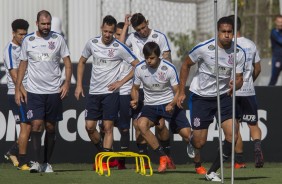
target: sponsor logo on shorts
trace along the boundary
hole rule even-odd
[[[88,114],[88,110],[85,109],[85,116],[86,118]]]
[[[199,127],[200,125],[200,118],[196,118],[198,117],[194,118],[194,122],[193,123],[195,127]]]
[[[249,122],[253,122],[256,121],[256,116],[254,115],[244,115],[243,117],[243,121]]]
[[[29,110],[27,113],[27,118],[30,119],[33,117],[33,113],[32,110]]]

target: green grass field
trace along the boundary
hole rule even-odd
[[[61,184],[65,183],[70,184],[109,184],[137,184],[141,183],[166,184],[186,184],[191,183],[195,184],[210,183],[205,180],[203,175],[198,175],[194,173],[193,165],[177,165],[177,170],[169,170],[162,174],[156,172],[151,176],[143,176],[134,172],[134,169],[118,170],[114,168],[111,171],[111,176],[109,177],[97,175],[94,171],[91,170],[92,166],[91,164],[53,164],[54,173],[45,173],[31,174],[27,171],[19,171],[10,164],[6,163],[0,165],[0,184],[32,184],[36,183],[43,184]],[[235,170],[235,178],[234,183],[255,184],[264,184],[268,183],[275,184],[282,184],[282,163],[266,163],[264,168],[258,169],[254,168],[253,163],[248,163],[247,168]],[[231,183],[230,177],[231,175],[231,170],[226,163],[224,173],[225,178],[224,183]],[[209,167],[210,163],[205,163],[204,166]],[[157,165],[153,165],[154,171],[157,167]],[[133,167],[133,165],[127,165],[127,167]]]

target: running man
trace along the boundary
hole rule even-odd
[[[209,125],[213,122],[214,117],[217,117],[217,93],[220,92],[221,120],[222,122],[221,127],[223,130],[225,137],[223,148],[223,157],[226,161],[231,154],[232,148],[232,94],[233,84],[238,89],[243,85],[243,69],[245,61],[245,54],[241,47],[237,47],[236,64],[236,79],[232,80],[234,51],[234,42],[232,41],[234,28],[232,19],[226,17],[222,17],[217,21],[218,37],[218,68],[215,67],[215,39],[211,39],[203,42],[194,47],[186,58],[181,67],[180,78],[180,93],[178,101],[178,106],[181,107],[183,102],[186,97],[185,92],[185,87],[188,76],[189,75],[190,67],[197,63],[197,70],[190,86],[191,95],[189,101],[189,105],[193,134],[191,142],[196,149],[200,150],[204,145],[206,143]],[[221,181],[221,179],[216,172],[220,167],[220,155],[218,150],[217,158],[216,159],[206,174],[206,179],[210,181]],[[217,69],[219,74],[219,91],[217,91],[216,82],[216,73]],[[235,141],[237,140],[238,124],[236,122],[235,137]],[[200,160],[196,160],[195,156],[195,165],[201,165]]]
[[[116,19],[110,15],[104,17],[101,27],[102,36],[100,36],[90,39],[86,44],[79,62],[77,70],[77,83],[75,93],[75,97],[79,100],[81,94],[84,98],[84,93],[82,83],[85,64],[88,59],[92,54],[93,58],[92,69],[90,84],[89,95],[87,96],[87,100],[85,112],[85,120],[86,130],[91,140],[95,145],[98,151],[112,151],[113,139],[113,131],[114,121],[118,118],[119,100],[119,88],[133,77],[133,70],[127,75],[119,80],[121,63],[125,61],[134,67],[139,61],[125,45],[113,37],[116,30]],[[103,144],[100,135],[96,128],[98,120],[103,120],[103,127],[104,133]],[[104,169],[106,169],[106,165],[104,163]]]
[[[179,91],[179,82],[176,68],[170,62],[160,58],[161,51],[159,45],[154,42],[147,42],[144,46],[143,53],[146,60],[137,65],[134,75],[134,82],[131,94],[132,98],[131,105],[135,110],[138,106],[138,99],[140,85],[143,84],[144,98],[144,105],[137,120],[137,127],[142,136],[151,147],[159,156],[160,160],[160,164],[158,168],[158,172],[165,172],[167,168],[171,166],[171,160],[165,152],[163,148],[159,143],[155,135],[151,132],[150,128],[159,125],[159,121],[162,117],[169,122],[172,133],[179,133],[188,144],[189,142],[191,131],[190,125],[187,118],[184,110],[178,108],[176,104],[177,102]]]

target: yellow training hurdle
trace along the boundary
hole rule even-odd
[[[122,157],[129,158],[127,157],[135,158],[135,172],[145,176],[152,176],[153,174],[153,170],[152,170],[150,158],[146,155],[144,155],[132,152],[100,152],[96,154],[94,162],[95,162],[95,168],[96,173],[100,175],[104,175],[104,172],[102,163],[106,160],[107,168],[107,172],[106,176],[110,176],[111,174],[110,168],[109,165],[109,161],[111,158],[115,158]],[[147,159],[149,168],[149,174],[147,174],[147,171],[145,167],[145,163],[144,158]]]

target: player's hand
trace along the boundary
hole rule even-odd
[[[27,97],[24,96],[21,91],[17,90],[15,92],[15,101],[18,106],[22,105],[21,104],[21,102],[25,102],[26,99],[27,101]]]
[[[68,94],[69,93],[69,89],[70,85],[68,82],[63,82],[65,83],[61,86],[60,90],[61,96],[60,94],[61,99],[65,98]]]
[[[166,112],[167,112],[171,114],[173,113],[174,109],[174,104],[173,106],[170,102],[165,108]]]
[[[125,17],[125,21],[124,22],[125,26],[130,26],[131,24],[130,20],[129,20],[131,16],[130,14],[126,14]]]
[[[183,104],[186,97],[185,93],[180,93],[178,98],[177,101],[177,106],[182,109],[183,109],[183,105],[181,104]]]
[[[133,109],[137,109],[138,105],[138,101],[136,100],[132,100],[130,101],[130,105]]]
[[[78,101],[80,97],[80,93],[82,97],[85,97],[82,86],[77,86],[75,90],[75,96]]]
[[[226,93],[231,96],[233,95],[233,81],[232,79],[229,83],[229,91]]]
[[[114,91],[120,88],[123,84],[121,81],[115,81],[115,82],[109,85],[108,88],[109,91]]]

